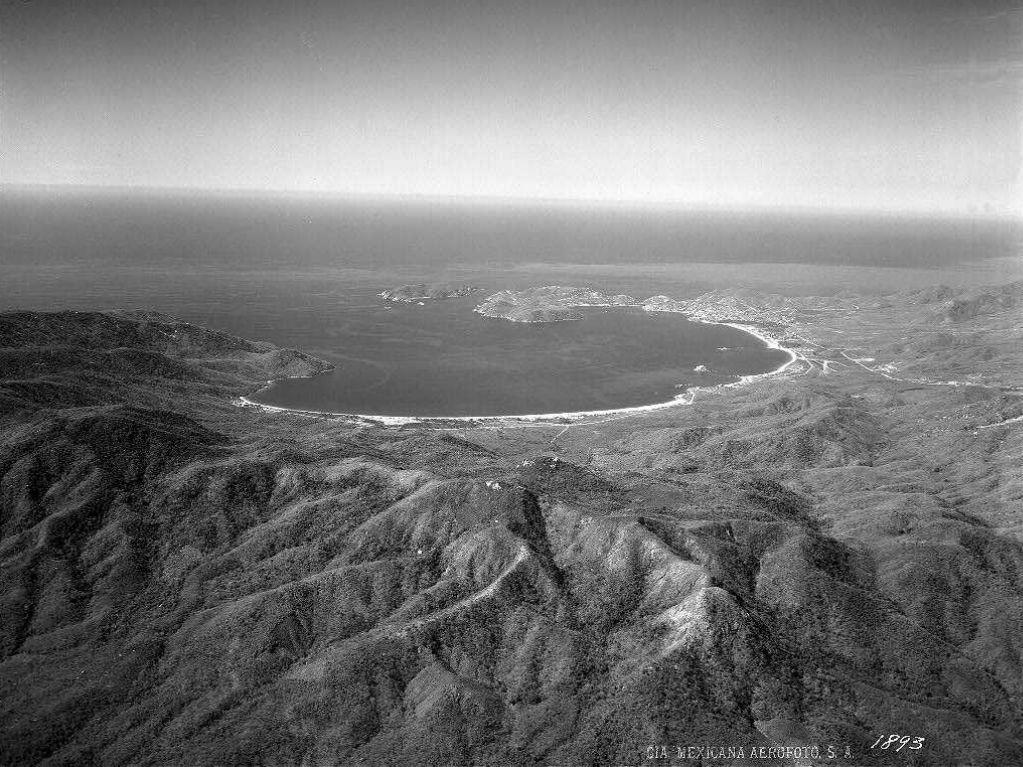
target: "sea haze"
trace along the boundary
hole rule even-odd
[[[684,385],[715,383],[777,367],[785,357],[738,330],[690,323],[680,316],[627,311],[588,310],[584,321],[527,326],[479,316],[471,310],[482,296],[416,305],[390,304],[376,293],[406,282],[472,281],[489,291],[549,284],[580,285],[644,298],[661,293],[682,299],[720,286],[828,294],[844,289],[886,291],[942,282],[1004,282],[1018,266],[1019,224],[1006,221],[751,213],[705,213],[557,206],[454,204],[80,191],[58,195],[46,190],[8,191],[0,199],[0,309],[153,309],[217,329],[315,353],[336,363],[337,370],[311,381],[285,381],[259,397],[274,404],[311,409],[393,415],[477,415],[573,411],[642,405],[669,399]]]

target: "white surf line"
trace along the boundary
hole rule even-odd
[[[251,407],[268,412],[285,412],[312,417],[320,417],[375,422],[385,425],[409,425],[419,423],[439,422],[476,423],[511,423],[515,425],[533,425],[538,424],[547,426],[568,420],[573,421],[588,417],[595,417],[617,415],[628,415],[659,410],[683,404],[690,404],[686,397],[690,389],[669,401],[647,405],[601,410],[540,414],[473,416],[400,416],[346,413],[274,406],[256,402],[247,397],[239,397],[237,401],[241,406]],[[730,386],[734,384],[721,385]]]
[[[742,386],[783,373],[797,360],[808,362],[804,357],[758,329],[753,325],[687,317],[690,321],[731,327],[752,335],[771,349],[782,351],[789,355],[789,359],[776,369],[764,373],[741,376],[738,381],[709,387],[691,387],[667,401],[645,405],[599,410],[538,414],[475,416],[399,416],[349,413],[276,406],[257,402],[244,395],[236,399],[235,404],[241,407],[248,407],[271,413],[291,413],[302,416],[375,423],[386,426],[393,426],[435,423],[461,423],[485,426],[491,424],[507,427],[549,426],[596,417],[613,416],[624,417],[692,404],[697,393],[708,393]],[[664,313],[686,313],[668,311]]]

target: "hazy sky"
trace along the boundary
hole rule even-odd
[[[164,1],[0,1],[0,179],[6,183],[84,184],[687,202],[701,204],[843,206],[1004,212],[1020,209],[1023,52],[1023,10],[1010,3],[823,0],[573,2],[438,2]]]

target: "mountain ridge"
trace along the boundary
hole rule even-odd
[[[973,384],[937,384],[936,362],[912,357],[942,333],[926,321],[935,304],[843,297],[821,316],[821,302],[720,294],[703,305],[726,307],[739,300],[795,340],[804,358],[780,376],[698,397],[690,406],[642,415],[530,427],[392,427],[237,408],[233,398],[276,375],[317,373],[327,363],[154,315],[0,314],[0,396],[0,677],[3,681],[0,763],[13,764],[534,764],[638,764],[654,744],[810,745],[851,747],[858,765],[894,763],[869,745],[882,733],[906,730],[926,738],[926,748],[899,759],[922,765],[1013,763],[1023,752],[1022,645],[1013,628],[1023,622],[1021,430],[1011,422],[1023,399],[1002,386],[1022,369],[1014,304],[962,317],[956,328],[974,338],[967,347],[943,346],[950,368],[979,345],[993,349]]]

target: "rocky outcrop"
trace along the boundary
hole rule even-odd
[[[482,289],[469,284],[451,285],[444,285],[419,283],[404,285],[384,291],[378,294],[387,301],[406,303],[412,303],[430,300],[443,300],[468,296]]]
[[[546,286],[520,291],[507,290],[490,295],[474,311],[484,316],[518,322],[547,322],[582,319],[582,315],[577,309],[581,307],[616,306],[630,306],[638,304],[635,299],[626,295],[609,295],[594,290],[562,286]]]

